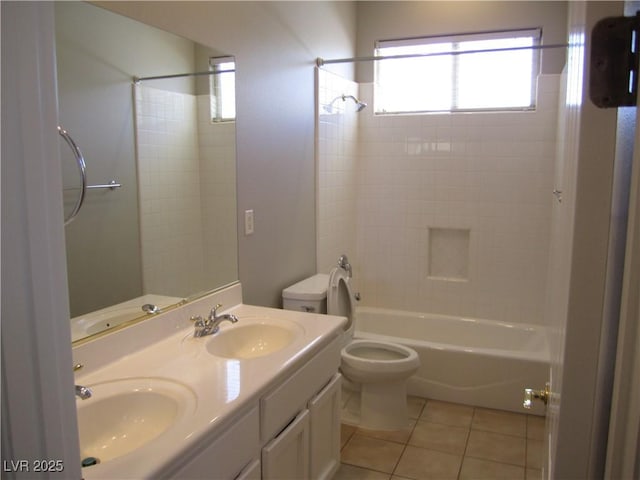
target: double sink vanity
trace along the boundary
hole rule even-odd
[[[244,305],[240,284],[235,284],[212,294],[144,321],[74,346],[73,353],[77,368],[75,384],[90,389],[91,396],[84,399],[77,397],[80,449],[83,460],[82,478],[214,478],[218,479],[301,478],[330,478],[339,466],[340,426],[340,355],[342,328],[346,318]],[[206,317],[217,303],[224,305],[219,310],[221,315],[235,315],[237,322],[222,322],[217,333],[195,337],[193,316]]]

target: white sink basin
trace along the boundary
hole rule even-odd
[[[87,385],[92,391],[92,397],[86,400],[76,400],[77,407],[81,456],[83,460],[92,457],[103,463],[132,452],[148,444],[161,435],[168,431],[186,416],[193,413],[195,406],[195,394],[187,387],[169,380],[148,378],[137,378]]]
[[[237,324],[226,329],[222,328],[219,333],[213,335],[207,342],[206,349],[210,354],[221,357],[239,359],[250,359],[267,355],[277,352],[288,346],[303,333],[302,327],[288,322],[256,322],[242,324],[242,317]]]

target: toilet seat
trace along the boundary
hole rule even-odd
[[[399,364],[417,359],[417,353],[412,349],[406,347],[400,344],[366,339],[356,339],[351,341],[349,345],[344,348],[344,356],[350,361],[366,364],[376,363],[380,360],[384,360],[385,363],[395,366]]]
[[[350,284],[350,279],[346,271],[340,267],[336,267],[330,272],[327,296],[327,313],[330,315],[343,316],[347,318],[347,322],[344,329],[348,336],[351,337],[355,328],[355,308],[353,300],[353,295]]]

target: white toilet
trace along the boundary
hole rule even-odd
[[[360,427],[379,430],[398,430],[407,427],[408,415],[406,393],[406,381],[420,366],[418,355],[413,349],[394,343],[364,339],[353,339],[355,327],[355,315],[354,296],[351,290],[349,274],[347,270],[339,266],[331,271],[330,275],[317,274],[283,290],[283,305],[285,309],[328,314],[348,317],[348,321],[345,327],[344,346],[341,353],[341,371],[347,380],[360,385],[361,394],[360,407]]]

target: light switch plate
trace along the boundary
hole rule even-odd
[[[248,209],[250,210],[245,210],[244,222],[245,226],[245,235],[250,235],[254,233],[254,210],[252,209]]]

